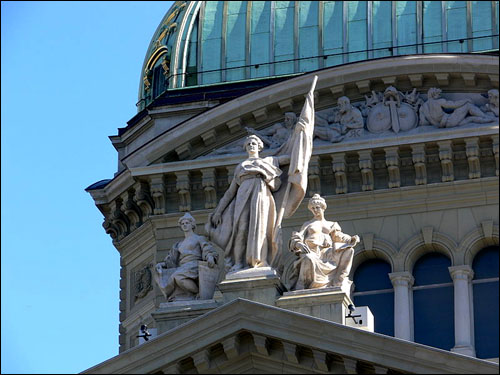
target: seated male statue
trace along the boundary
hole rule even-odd
[[[325,220],[324,213],[327,206],[325,200],[316,193],[309,201],[308,208],[315,215],[313,219],[304,223],[299,232],[293,232],[289,244],[289,249],[300,257],[294,263],[297,279],[294,290],[341,286],[351,270],[354,248],[360,240],[357,235],[352,236],[342,233],[340,225],[336,222]]]
[[[352,129],[361,129],[364,127],[364,123],[362,115],[359,109],[351,105],[349,98],[344,95],[337,100],[338,110],[331,110],[324,114],[316,114],[315,119],[315,124],[314,135],[319,138],[334,143],[342,141],[345,138],[342,136]]]
[[[291,134],[297,121],[297,115],[293,112],[285,112],[285,118],[283,123],[279,122],[267,128],[260,130],[255,130],[255,129],[246,127],[247,132],[251,134],[257,135],[263,142],[267,146],[272,149],[277,148],[284,144],[287,141]]]
[[[188,300],[197,298],[199,291],[199,261],[206,261],[209,267],[213,268],[217,261],[217,253],[210,242],[203,236],[198,235],[193,231],[196,227],[195,220],[190,213],[187,213],[178,220],[180,228],[184,233],[185,239],[176,243],[163,262],[157,263],[156,268],[155,278],[159,286],[167,301]]]

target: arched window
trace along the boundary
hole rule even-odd
[[[413,288],[414,336],[415,342],[439,348],[449,350],[454,346],[454,296],[453,283],[448,268],[451,264],[450,258],[438,253],[430,253],[421,257],[415,264],[413,270],[413,275],[415,280]]]
[[[161,64],[159,62],[158,65],[154,67],[153,74],[153,99],[157,98],[160,95],[167,89],[167,80],[164,74],[164,70]]]
[[[492,246],[481,250],[474,258],[472,266],[474,272],[473,287],[474,319],[474,332],[476,356],[479,358],[498,358],[499,354],[499,310],[498,306],[499,294],[499,250],[498,246]]]
[[[394,336],[394,294],[393,287],[388,275],[391,271],[391,266],[385,261],[378,259],[371,259],[361,264],[354,273],[353,280],[355,287],[353,294],[353,301],[356,306],[368,306],[374,316],[375,332],[387,335]]]

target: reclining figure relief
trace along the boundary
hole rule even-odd
[[[471,99],[468,98],[456,101],[452,101],[441,97],[441,90],[438,88],[429,88],[427,96],[427,100],[420,108],[419,114],[420,116],[420,125],[431,125],[440,128],[447,128],[465,125],[469,123],[488,123],[494,121],[493,117],[486,114],[473,104]]]
[[[341,286],[348,277],[352,264],[354,249],[360,240],[357,235],[351,236],[342,232],[340,225],[336,222],[325,220],[324,213],[327,206],[325,200],[316,193],[309,201],[308,208],[315,215],[313,219],[304,223],[299,232],[293,232],[289,244],[289,250],[297,255],[298,259],[294,263],[296,281],[292,282],[291,289],[297,290]]]
[[[161,290],[168,302],[183,300],[193,300],[198,298],[205,299],[211,298],[219,272],[216,266],[218,256],[217,252],[209,241],[203,236],[197,235],[194,231],[196,224],[195,220],[190,213],[187,213],[178,220],[180,229],[184,232],[185,239],[176,243],[163,261],[156,264],[155,275],[155,279]],[[211,271],[209,277],[200,278],[201,261],[206,261],[207,266]]]

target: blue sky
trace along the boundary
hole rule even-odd
[[[147,48],[155,30],[173,1],[153,2],[1,2],[1,373],[77,373],[118,354],[119,272],[119,255],[101,226],[103,218],[85,188],[98,180],[112,178],[117,166],[117,155],[108,137],[135,115],[140,72]]]

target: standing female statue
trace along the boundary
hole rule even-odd
[[[210,239],[225,251],[225,271],[232,272],[251,267],[269,267],[278,268],[280,259],[279,244],[281,240],[280,227],[282,218],[290,217],[295,211],[305,195],[308,177],[307,171],[312,149],[312,142],[314,130],[314,91],[318,76],[314,76],[313,82],[298,120],[288,140],[275,151],[276,156],[258,157],[264,146],[262,141],[257,135],[250,135],[245,140],[244,147],[248,154],[248,158],[236,166],[232,182],[208,221],[205,228]],[[280,167],[288,164],[288,172],[284,174]]]
[[[226,269],[230,272],[252,267],[261,267],[272,266],[276,257],[276,247],[272,246],[277,212],[274,193],[280,189],[282,171],[278,166],[290,163],[290,155],[259,157],[259,153],[264,147],[262,140],[257,135],[250,135],[245,140],[244,147],[248,154],[248,158],[236,166],[232,182],[207,224],[206,229],[209,236],[215,243],[225,250],[225,261]]]

